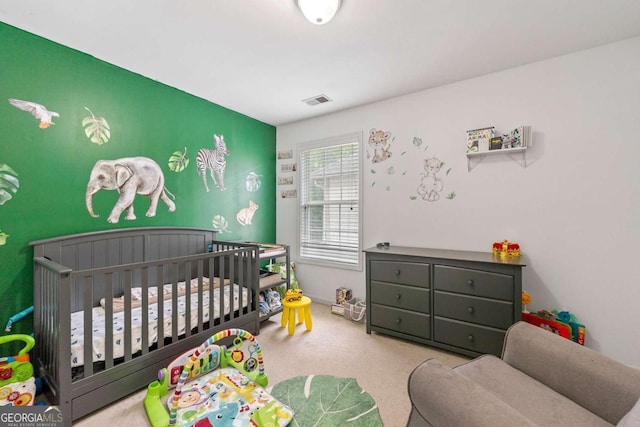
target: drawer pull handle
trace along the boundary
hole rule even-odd
[[[470,314],[473,314],[474,312],[474,307],[470,307],[472,306],[468,307],[468,309],[467,309]]]
[[[474,339],[473,335],[469,335],[467,338],[467,339],[469,342],[473,342],[474,340]]]
[[[401,318],[397,318],[396,323],[399,324],[401,323]]]
[[[474,281],[470,279],[470,280],[467,281],[467,285],[469,286],[473,286],[474,285]]]
[[[398,276],[400,275],[400,270],[398,269],[396,270],[395,271],[395,275]]]
[[[400,300],[402,295],[403,294],[397,294],[396,298],[398,299],[396,300]]]

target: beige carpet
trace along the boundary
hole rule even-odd
[[[286,329],[280,327],[280,315],[276,316],[262,323],[258,340],[263,350],[270,386],[289,378],[300,375],[321,374],[356,378],[359,385],[376,400],[385,427],[405,427],[410,411],[410,404],[407,393],[407,379],[414,367],[427,358],[435,357],[451,367],[464,363],[469,358],[444,351],[378,334],[366,335],[365,324],[352,322],[331,313],[328,305],[312,304],[313,330],[307,332],[303,324],[298,325],[294,336],[288,336]],[[150,426],[143,405],[145,389],[76,422],[74,426],[84,427],[123,426]],[[141,388],[147,387],[141,383]]]

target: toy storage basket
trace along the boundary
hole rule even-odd
[[[34,375],[34,370],[29,358],[28,352],[34,347],[35,343],[34,338],[28,335],[20,334],[11,334],[13,335],[0,336],[0,345],[16,341],[22,341],[26,345],[14,356],[0,357],[0,406],[31,406],[34,402],[36,391],[36,385]]]
[[[366,303],[362,300],[358,298],[352,298],[344,303],[344,311],[343,315],[345,319],[351,320],[355,322],[364,322],[366,313]]]

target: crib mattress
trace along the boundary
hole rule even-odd
[[[78,311],[71,314],[71,367],[84,366],[84,311]],[[92,308],[92,331],[93,362],[105,361],[105,328],[106,318],[104,308],[100,306]],[[124,357],[124,342],[125,312],[114,312],[113,317],[113,358]],[[131,347],[134,354],[142,349],[142,307],[132,308],[131,317]],[[149,345],[156,343],[158,338],[158,302],[148,305],[148,341]],[[214,288],[214,319],[218,319],[220,315],[220,289],[224,291],[224,314],[230,314],[230,285],[218,288]],[[164,337],[172,337],[172,328],[173,304],[171,299],[163,299],[163,309]],[[186,303],[186,296],[178,296],[178,332],[180,336],[185,333]],[[198,294],[190,294],[190,324],[193,329],[198,323]],[[209,322],[209,291],[203,292],[202,317],[204,322]],[[239,297],[240,287],[234,283],[234,311],[239,310]],[[242,288],[242,295],[243,307],[247,307],[248,301],[248,295],[247,288]]]

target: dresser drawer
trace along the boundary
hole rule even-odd
[[[426,314],[413,312],[372,303],[369,317],[371,325],[426,339],[430,338],[431,317]]]
[[[371,302],[403,309],[425,313],[430,313],[430,290],[428,289],[388,283],[376,282],[372,281],[370,298]]]
[[[512,301],[514,297],[514,280],[513,276],[471,269],[436,265],[434,268],[434,289],[439,290],[491,298]]]
[[[484,298],[436,291],[434,297],[434,314],[437,316],[445,317],[497,328],[506,329],[514,323],[514,308],[512,302],[495,300]]]
[[[434,341],[481,353],[493,354],[497,356],[501,355],[505,335],[505,331],[458,321],[436,317],[434,320]]]
[[[429,264],[392,261],[384,261],[376,260],[370,262],[370,280],[403,284],[421,287],[425,288],[429,288],[430,277],[429,276]]]

